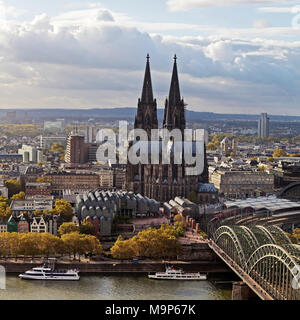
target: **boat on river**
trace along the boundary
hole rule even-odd
[[[55,259],[54,259],[49,263],[45,263],[41,266],[39,267],[35,267],[19,275],[20,279],[31,280],[63,280],[67,281],[74,280],[78,280],[80,279],[79,272],[77,269],[73,269],[61,270],[55,268]]]
[[[148,278],[152,279],[163,280],[204,280],[208,279],[206,274],[202,274],[198,272],[194,273],[185,272],[181,269],[179,268],[175,268],[171,266],[167,267],[165,272],[157,272],[154,274],[150,274],[149,273]]]

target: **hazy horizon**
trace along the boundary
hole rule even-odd
[[[299,68],[300,54],[300,10],[299,1],[287,0],[225,0],[159,0],[152,2],[141,0],[86,0],[23,1],[19,0],[0,1],[0,108],[25,109],[51,108],[60,109],[82,109],[127,107],[136,105],[141,93],[147,52],[150,56],[154,96],[162,106],[169,89],[174,54],[177,54],[181,94],[192,111],[234,114],[257,114],[262,113],[300,116],[299,106],[300,96],[300,72]]]

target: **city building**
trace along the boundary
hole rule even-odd
[[[32,183],[36,182],[37,178],[42,177],[44,172],[43,168],[37,165],[29,165],[28,167],[27,165],[22,175],[22,179],[21,180],[25,187],[26,183],[32,182]]]
[[[267,113],[262,113],[259,120],[258,121],[258,137],[265,138],[269,136],[269,119]]]
[[[87,192],[81,196],[79,195],[76,199],[76,203],[75,208],[77,217],[80,221],[85,220],[91,222],[97,230],[95,230],[95,234],[100,233],[100,235],[109,235],[111,234],[113,219],[117,216],[123,216],[138,217],[159,215],[160,209],[160,204],[156,201],[143,196],[139,194],[134,194],[131,192],[116,191],[112,192],[99,189]]]
[[[92,143],[96,140],[96,136],[99,129],[95,126],[89,124],[89,125],[86,126],[85,135],[85,142],[88,143]]]
[[[87,157],[88,155],[88,162],[97,162],[97,151],[99,147],[99,144],[97,143],[89,143],[85,144],[86,146],[86,148],[88,153]]]
[[[99,185],[101,189],[106,190],[112,189],[114,185],[114,173],[112,169],[103,169],[97,172],[97,173],[99,176]]]
[[[43,216],[39,217],[34,217],[31,224],[30,225],[31,232],[36,233],[44,233],[48,231],[47,225],[45,220],[44,220]]]
[[[255,197],[269,193],[272,193],[274,190],[274,175],[266,172],[261,171],[245,170],[235,170],[217,169],[210,175],[210,181],[217,188],[220,195],[230,198],[240,198]]]
[[[18,150],[18,154],[22,155],[23,157],[23,162],[26,163],[30,163],[28,162],[35,163],[43,162],[43,152],[40,150],[39,150],[32,146],[26,145],[23,144],[21,149]]]
[[[25,192],[26,196],[30,196],[41,195],[50,196],[51,194],[51,183],[46,183],[48,182],[43,183],[35,182],[27,182],[25,188]]]
[[[218,193],[218,191],[214,185],[215,184],[208,183],[204,183],[206,184],[200,184],[199,187],[197,195],[197,199],[199,204],[203,205],[214,204],[219,202]]]
[[[178,196],[188,197],[191,192],[197,192],[199,183],[208,183],[208,170],[206,154],[204,146],[204,170],[202,174],[196,176],[186,175],[186,166],[184,162],[180,164],[175,164],[174,155],[175,144],[173,140],[169,140],[169,148],[171,151],[170,164],[162,164],[161,159],[159,164],[132,164],[128,162],[126,170],[126,179],[125,188],[130,191],[155,199],[161,202],[167,201]],[[153,96],[149,58],[148,54],[141,98],[138,101],[137,113],[134,124],[134,129],[144,129],[148,135],[148,140],[151,138],[151,129],[158,129],[157,110],[157,103]],[[185,110],[185,105],[184,101],[181,97],[178,77],[176,57],[175,55],[169,95],[165,102],[165,106],[163,124],[163,128],[170,130],[176,129],[180,129],[183,134],[186,127]],[[161,140],[159,153],[160,159],[163,152]],[[149,145],[148,150],[151,150]]]
[[[6,197],[7,199],[8,195],[8,189],[5,184],[4,180],[0,180],[0,196]]]
[[[65,189],[67,190],[63,190],[62,199],[66,200],[68,202],[73,205],[74,204],[76,203],[76,198],[78,195],[82,195],[87,191],[85,190],[75,190]]]
[[[83,164],[88,161],[87,160],[87,150],[86,145],[84,142],[84,136],[83,136],[76,134],[72,134],[68,137],[67,144],[65,158],[65,162],[73,164]]]
[[[65,136],[54,136],[47,137],[49,136],[43,136],[43,134],[40,138],[40,147],[43,148],[48,148],[48,149],[55,143],[57,143],[63,145],[65,148],[67,144],[67,137]]]
[[[117,189],[124,189],[124,188],[126,181],[126,169],[118,168],[114,168],[113,171],[113,187]]]
[[[25,233],[30,232],[30,223],[27,215],[21,214],[18,218],[17,228],[17,232],[20,233]]]
[[[12,163],[19,163],[23,162],[23,155],[21,154],[0,154],[0,162],[3,163],[7,163],[5,162]]]
[[[22,213],[28,213],[28,214],[32,213],[37,210],[41,210],[41,211],[45,210],[49,210],[53,208],[53,197],[47,198],[44,197],[40,199],[36,199],[16,200],[12,200],[11,205],[10,203],[10,208],[12,212],[12,215],[18,216]]]
[[[0,233],[4,233],[7,232],[7,223],[3,221],[0,221]]]
[[[279,188],[287,186],[292,183],[300,182],[300,161],[292,158],[293,159],[285,160],[280,160],[278,163],[277,167],[272,168],[270,171],[274,174],[275,178],[275,188]]]
[[[63,191],[69,189],[75,191],[81,192],[83,190],[88,190],[95,189],[99,187],[99,176],[95,173],[68,172],[61,171],[59,172],[47,173],[44,177],[50,180],[52,190],[52,194],[56,196],[63,196]]]
[[[238,145],[236,140],[234,139],[231,140],[227,137],[226,137],[221,141],[220,146],[221,150],[223,155],[228,156],[232,153],[235,155],[237,151],[237,147]]]
[[[44,132],[62,132],[63,126],[63,121],[44,121]]]

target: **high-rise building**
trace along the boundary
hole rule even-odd
[[[96,139],[97,132],[99,129],[95,126],[93,126],[89,124],[89,125],[86,126],[85,133],[85,142],[87,143],[91,143],[95,141]]]
[[[269,136],[269,119],[267,115],[267,113],[262,113],[260,119],[258,121],[258,137],[260,137],[265,138]]]
[[[84,136],[83,136],[76,134],[72,134],[68,137],[67,144],[65,158],[65,162],[75,164],[82,164],[86,162],[87,160],[87,153],[86,146],[84,142]]]
[[[35,147],[28,145],[22,145],[22,148],[18,150],[18,154],[22,155],[23,157],[23,162],[26,163],[30,162],[35,163],[42,162],[43,160],[43,153],[41,150],[37,150]]]

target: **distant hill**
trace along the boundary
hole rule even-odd
[[[75,118],[86,119],[92,118],[123,119],[133,120],[136,114],[137,109],[136,108],[123,108],[89,109],[17,109],[0,109],[0,117],[3,119],[6,115],[8,111],[16,111],[17,118],[20,119],[24,118],[26,112],[27,114],[27,118],[39,120],[47,119],[66,118],[71,119]],[[207,120],[220,121],[240,120],[249,121],[254,121],[259,119],[259,115],[240,114],[225,114],[209,112],[197,112],[186,110],[186,117],[188,121],[203,121]],[[291,122],[296,121],[300,121],[300,116],[269,115],[271,121],[287,121]],[[161,121],[163,117],[163,109],[158,109],[158,117]]]

